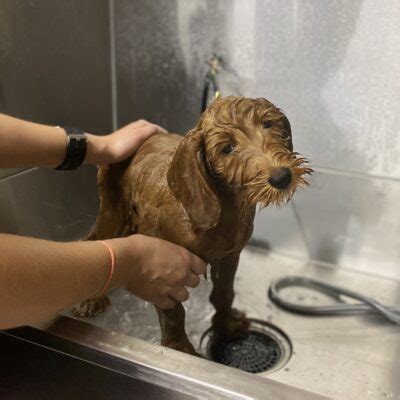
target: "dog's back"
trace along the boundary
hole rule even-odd
[[[188,235],[181,235],[182,229],[187,233],[189,223],[183,210],[171,192],[167,180],[167,174],[174,154],[182,137],[175,134],[156,134],[144,142],[132,159],[121,163],[100,168],[98,175],[98,182],[100,202],[100,208],[96,223],[88,239],[95,240],[126,236],[135,233],[140,233],[165,239],[184,246],[190,246],[186,240],[193,239]]]

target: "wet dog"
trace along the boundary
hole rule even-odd
[[[306,160],[293,151],[291,128],[287,117],[270,102],[263,98],[253,99],[231,96],[215,100],[202,115],[196,127],[183,137],[172,134],[157,134],[148,139],[140,148],[131,160],[122,163],[100,168],[98,178],[100,208],[95,227],[89,239],[94,240],[118,237],[139,233],[170,241],[186,248],[210,264],[213,287],[210,299],[216,310],[212,320],[214,335],[228,338],[245,334],[249,326],[245,314],[232,308],[234,295],[233,282],[241,251],[251,236],[256,206],[264,207],[289,201],[298,187],[307,185],[305,176],[311,172]],[[172,310],[157,309],[162,333],[162,345],[189,353],[196,354],[184,330],[185,312],[181,303],[177,303]],[[105,307],[105,298],[86,301],[74,311],[76,315],[89,317]]]

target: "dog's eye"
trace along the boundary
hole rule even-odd
[[[223,147],[222,151],[224,154],[228,154],[232,153],[234,149],[234,145],[230,144],[227,145]]]
[[[267,120],[263,121],[263,126],[266,130],[267,129],[272,127],[272,122]]]

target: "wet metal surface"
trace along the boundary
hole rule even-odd
[[[35,399],[46,400],[94,399],[99,400],[122,399],[130,400],[148,399],[163,400],[195,400],[194,396],[184,393],[133,377],[118,370],[118,363],[109,356],[103,358],[103,362],[99,362],[99,355],[87,348],[83,349],[78,345],[66,342],[29,328],[23,328],[4,333],[0,331],[0,347],[2,364],[8,367],[2,370],[0,380],[0,398],[5,399],[31,400]]]
[[[292,123],[296,150],[302,152],[318,166],[343,169],[385,176],[400,177],[398,158],[400,143],[398,135],[400,98],[400,82],[398,78],[400,45],[400,4],[395,0],[387,0],[379,3],[372,0],[337,0],[326,3],[316,0],[288,0],[283,7],[280,1],[203,0],[160,2],[156,0],[123,0],[115,2],[118,85],[119,89],[120,122],[141,115],[154,119],[180,132],[191,127],[197,115],[200,103],[201,89],[206,69],[205,60],[214,52],[221,54],[228,68],[221,90],[223,94],[240,94],[251,97],[263,96],[282,107]],[[158,27],[154,31],[147,28],[154,24]]]
[[[36,0],[1,0],[0,5],[0,112],[37,122],[58,125],[77,126],[91,133],[102,133],[111,131],[109,18],[108,1],[104,0],[71,1],[55,0],[50,1]],[[1,169],[0,178],[15,173],[15,170]]]
[[[112,399],[131,398],[147,400],[194,398],[208,400],[237,399],[235,400],[265,399],[288,400],[314,400],[326,398],[291,386],[265,379],[259,376],[223,366],[206,360],[156,345],[134,338],[66,317],[60,317],[49,325],[45,331],[34,328],[22,328],[0,333],[0,347],[5,346],[4,352],[10,359],[9,365],[13,368],[0,376],[0,393],[11,395],[18,391],[21,399],[30,398],[32,392],[39,395],[41,399],[53,399],[52,393],[59,391],[57,398],[64,399],[74,398],[74,394],[80,389],[83,397]],[[12,357],[14,351],[23,353],[17,360]],[[45,362],[47,367],[35,372],[41,362]],[[18,339],[13,347],[9,340],[13,338]],[[18,386],[18,379],[23,379],[24,383]],[[24,361],[22,369],[19,359]],[[50,378],[51,386],[46,390]],[[115,391],[113,385],[118,385]],[[96,384],[98,379],[103,381]],[[69,374],[62,374],[67,370]],[[75,378],[76,382],[70,383]]]
[[[295,196],[294,203],[298,212],[301,216],[306,242],[311,258],[317,260],[377,275],[400,279],[400,247],[399,243],[400,231],[399,205],[400,197],[400,181],[377,179],[366,179],[361,176],[331,174],[326,172],[315,172],[311,178],[311,184],[307,189],[298,191]]]
[[[298,221],[293,203],[281,207],[273,206],[257,211],[254,223],[254,230],[252,236],[252,243],[265,248],[269,248],[278,253],[304,259],[308,259],[309,256],[307,246],[302,228]],[[298,198],[298,193],[296,193],[294,198]],[[300,192],[308,189],[301,189]]]
[[[378,317],[370,316],[346,317],[308,317],[288,313],[275,307],[267,297],[267,288],[271,281],[286,275],[301,275],[308,276],[365,293],[387,304],[400,304],[400,284],[396,281],[342,269],[336,269],[318,266],[271,253],[252,247],[247,247],[242,255],[235,283],[236,292],[235,306],[247,312],[249,317],[266,320],[280,328],[287,334],[293,345],[293,355],[284,368],[269,374],[261,375],[280,382],[333,398],[370,399],[400,398],[400,384],[397,377],[400,366],[400,327],[395,326]],[[140,301],[123,291],[115,291],[111,296],[113,305],[106,313],[87,321],[105,328],[125,333],[157,344],[160,338],[157,316],[152,306]],[[213,310],[211,304],[207,300],[212,283],[203,281],[199,288],[194,290],[190,299],[186,304],[187,314],[186,328],[192,342],[197,345],[202,334],[209,326]],[[302,289],[282,292],[293,300],[314,304],[328,301],[327,297]]]
[[[96,167],[85,166],[76,171],[57,171],[43,168],[24,171],[18,175],[8,178],[0,179],[0,232],[20,235],[31,236],[60,241],[77,240],[83,238],[94,222],[97,214],[98,200],[96,181]]]

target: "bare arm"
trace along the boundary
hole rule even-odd
[[[57,312],[94,295],[103,287],[109,273],[110,255],[102,244],[95,242],[60,243],[37,239],[0,234],[0,329],[39,322],[51,317]],[[116,267],[110,287],[124,287],[142,299],[152,302],[164,308],[168,308],[174,306],[174,300],[185,301],[189,296],[184,286],[197,286],[199,282],[198,274],[204,273],[206,267],[204,262],[186,250],[169,242],[141,235],[133,235],[126,238],[107,240],[116,253]]]
[[[64,130],[59,128],[26,121],[0,114],[0,168],[46,166],[55,167],[61,164],[65,157],[67,138]],[[155,133],[166,132],[163,128],[143,120],[139,120],[124,127],[109,135],[99,136],[87,134],[87,155],[84,163],[96,165],[109,164],[121,161],[135,152],[142,142]]]

